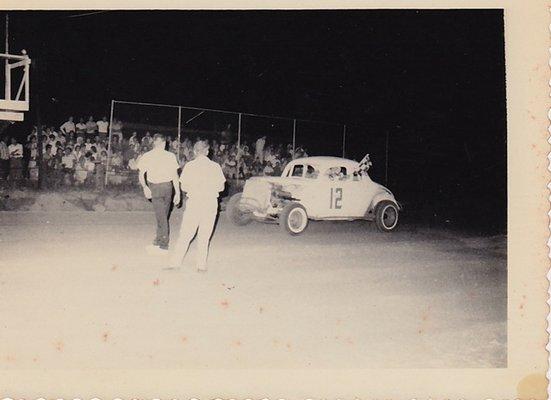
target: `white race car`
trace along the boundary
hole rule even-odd
[[[288,163],[280,177],[267,176],[250,178],[245,183],[243,192],[235,194],[230,198],[226,210],[227,216],[232,223],[243,226],[254,220],[266,222],[277,222],[283,230],[292,235],[298,235],[306,229],[309,220],[351,220],[362,219],[374,221],[379,230],[386,232],[392,231],[397,225],[399,211],[401,207],[390,190],[371,180],[367,172],[371,163],[367,154],[361,162],[342,158],[321,156],[296,159]]]

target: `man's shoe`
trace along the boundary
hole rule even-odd
[[[169,253],[168,249],[164,249],[158,246],[151,245],[147,245],[145,249],[148,255],[168,255]]]
[[[202,273],[206,273],[207,271],[207,266],[205,265],[201,266],[197,266],[197,272]]]

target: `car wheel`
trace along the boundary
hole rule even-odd
[[[375,219],[376,225],[379,230],[383,232],[389,232],[395,229],[398,223],[398,215],[399,213],[397,205],[393,202],[388,200],[383,200],[376,205],[375,214]]]
[[[283,209],[280,214],[279,219],[279,223],[281,228],[286,232],[292,235],[298,235],[302,233],[306,228],[308,224],[308,217],[305,208],[301,205],[297,203],[288,203]]]
[[[253,214],[249,211],[243,211],[240,207],[240,201],[243,193],[236,193],[230,198],[226,207],[226,213],[229,220],[236,225],[242,226],[248,224],[253,220]]]

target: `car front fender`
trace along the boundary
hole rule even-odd
[[[270,199],[272,188],[272,183],[265,179],[253,178],[246,181],[240,203],[240,208],[253,212],[263,214],[270,206]]]

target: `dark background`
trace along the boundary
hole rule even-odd
[[[39,94],[40,116],[45,123],[59,125],[69,116],[108,115],[110,99],[146,101],[320,120],[347,125],[347,157],[358,159],[370,152],[374,163],[371,173],[374,180],[385,183],[405,205],[404,216],[422,223],[461,227],[488,232],[504,232],[506,228],[507,190],[505,72],[503,22],[503,10],[352,10],[348,11],[300,11],[138,12],[114,11],[83,15],[88,12],[10,12],[10,53],[17,53],[25,47],[33,61],[31,94]],[[335,135],[320,129],[321,134],[310,133],[308,141],[314,149],[341,149]],[[8,133],[22,136],[36,117],[35,109],[26,115],[27,122],[10,127]],[[388,168],[385,173],[385,160],[388,155]]]

